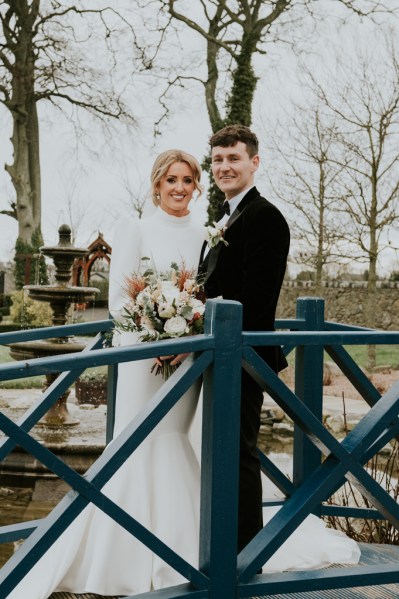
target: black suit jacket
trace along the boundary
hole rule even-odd
[[[227,246],[221,242],[214,248],[210,250],[199,266],[199,273],[204,282],[206,296],[210,299],[221,295],[225,299],[237,300],[243,304],[243,329],[254,331],[274,330],[275,311],[285,271],[290,240],[289,228],[285,219],[279,210],[261,195],[254,186],[244,197],[229,219],[224,237],[228,244]],[[277,372],[287,365],[280,347],[264,347],[256,349],[264,360]]]

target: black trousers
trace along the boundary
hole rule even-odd
[[[238,554],[263,527],[262,510],[262,490],[260,461],[256,454],[257,442],[260,425],[260,418],[263,399],[263,392],[259,385],[243,370],[242,375],[241,416],[240,445],[239,488],[238,538]]]

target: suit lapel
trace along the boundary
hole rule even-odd
[[[228,220],[226,224],[228,228],[242,215],[245,209],[251,201],[260,196],[260,194],[256,188],[257,187],[252,187],[248,192],[241,201]]]
[[[226,228],[230,227],[241,215],[243,211],[243,207],[240,211],[240,207],[241,203],[239,205],[230,216],[226,224]]]
[[[221,242],[214,248],[212,248],[207,256],[208,260],[206,275],[204,280],[204,284],[206,282],[214,270],[216,266],[219,254],[221,249],[222,244]]]
[[[255,186],[248,191],[229,218],[226,224],[226,230],[230,228],[243,213],[248,204],[255,198],[260,195]],[[202,264],[201,271],[206,271],[203,283],[205,283],[211,275],[215,269],[218,259],[222,244],[221,242],[215,247],[210,249]],[[205,242],[201,251],[201,259],[204,254],[207,242]]]
[[[208,245],[207,241],[204,241],[201,249],[199,262],[200,266],[204,261],[204,257],[205,251]]]

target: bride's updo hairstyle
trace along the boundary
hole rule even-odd
[[[151,189],[153,202],[156,206],[160,206],[160,201],[158,189],[159,184],[163,176],[166,175],[171,165],[177,162],[184,162],[188,164],[193,174],[193,180],[195,188],[199,195],[203,192],[203,188],[200,183],[201,173],[201,167],[195,157],[188,153],[177,149],[171,149],[160,154],[156,159],[153,166],[150,177],[151,181]]]

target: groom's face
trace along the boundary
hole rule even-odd
[[[225,194],[227,199],[231,199],[254,184],[254,175],[259,165],[259,156],[257,155],[250,157],[245,143],[238,141],[235,145],[226,147],[218,146],[212,148],[212,171],[217,185]]]

